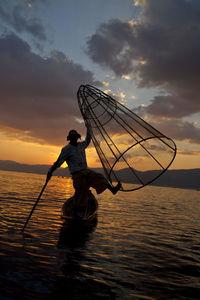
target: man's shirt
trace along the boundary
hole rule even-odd
[[[70,144],[70,143],[62,148],[61,152],[57,160],[52,166],[49,170],[49,172],[53,172],[56,168],[60,167],[65,161],[68,165],[70,173],[72,174],[76,172],[87,168],[87,164],[85,150],[89,144],[91,140],[91,136],[88,129],[87,129],[87,133],[85,141],[81,142],[78,142],[76,147]]]

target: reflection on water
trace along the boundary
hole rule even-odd
[[[85,224],[74,222],[70,222],[64,221],[63,225],[62,225],[60,230],[58,244],[56,245],[60,248],[68,248],[72,250],[78,247],[83,247],[90,238],[90,234],[94,231],[97,225],[97,216],[96,218],[92,220],[89,224]]]
[[[85,227],[67,224],[63,224],[60,218],[61,207],[64,201],[73,194],[71,179],[60,178],[56,177],[50,181],[23,235],[21,230],[32,207],[38,196],[45,180],[45,176],[39,175],[0,171],[1,192],[0,209],[1,222],[0,227],[1,240],[0,253],[1,270],[0,275],[0,299],[104,299],[199,299],[200,289],[199,281],[200,269],[200,204],[199,191],[175,189],[158,187],[147,187],[139,191],[128,193],[119,192],[115,197],[108,190],[98,197],[99,203],[98,220],[89,226]]]

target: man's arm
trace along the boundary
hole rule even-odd
[[[86,147],[90,144],[91,138],[90,129],[89,124],[86,124],[87,131],[86,136],[86,137],[85,141]]]
[[[66,153],[64,152],[67,152],[63,150],[65,149],[63,148],[56,162],[54,162],[54,163],[50,168],[48,171],[47,176],[47,180],[50,180],[51,177],[53,172],[63,164],[63,163],[66,159]]]

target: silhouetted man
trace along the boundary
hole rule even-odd
[[[59,156],[56,162],[52,165],[47,174],[48,181],[51,178],[53,171],[59,167],[66,161],[70,172],[72,176],[73,184],[75,191],[75,210],[78,215],[83,215],[86,210],[87,206],[88,198],[88,191],[90,187],[94,188],[98,195],[107,189],[109,189],[114,195],[118,192],[121,187],[120,181],[115,187],[111,186],[103,175],[87,168],[87,164],[85,150],[91,141],[91,137],[89,128],[87,126],[87,130],[86,139],[82,142],[77,142],[81,137],[79,133],[75,130],[70,130],[66,140],[69,140],[69,144],[63,147]]]

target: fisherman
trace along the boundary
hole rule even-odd
[[[87,208],[88,196],[88,191],[90,187],[94,188],[98,195],[107,189],[109,189],[114,195],[120,190],[121,186],[120,182],[114,187],[109,184],[109,183],[103,175],[87,168],[87,164],[85,150],[89,144],[91,140],[89,125],[86,125],[87,129],[86,139],[82,142],[78,142],[78,139],[81,139],[81,135],[75,130],[70,130],[67,139],[70,142],[65,146],[63,147],[59,156],[57,160],[50,168],[47,174],[47,181],[51,178],[53,172],[58,168],[66,161],[70,172],[72,176],[73,184],[75,191],[75,205],[74,209],[77,216],[83,216]]]

